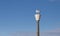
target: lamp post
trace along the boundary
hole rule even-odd
[[[36,10],[35,18],[36,20],[37,26],[36,30],[37,28],[37,36],[40,36],[39,33],[40,35],[39,30],[39,23],[41,15],[40,16],[40,11],[38,10]]]

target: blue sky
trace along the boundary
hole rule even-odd
[[[13,33],[16,32],[14,33],[18,32],[36,32],[36,22],[34,17],[35,13],[36,8],[37,9],[41,10],[41,13],[42,17],[41,15],[40,27],[40,31],[43,32],[49,31],[52,30],[57,30],[55,29],[59,30],[60,26],[60,0],[0,0],[0,33],[1,35],[0,36],[9,36]],[[23,36],[22,34],[21,36]],[[24,34],[25,33],[23,33],[23,34]]]

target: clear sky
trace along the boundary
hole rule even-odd
[[[34,17],[35,13],[36,8],[37,9],[41,10],[41,13],[42,17],[41,15],[40,27],[40,31],[43,32],[52,30],[57,29],[59,29],[60,27],[60,0],[0,0],[0,36],[11,36],[7,34],[9,34],[15,32],[36,32],[36,22]]]

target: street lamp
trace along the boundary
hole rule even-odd
[[[39,34],[39,23],[41,15],[40,14],[40,10],[36,10],[35,19],[36,19],[37,27],[37,36],[39,36],[40,32]]]

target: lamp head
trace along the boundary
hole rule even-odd
[[[35,18],[37,22],[38,21],[40,20],[40,10],[36,10]]]

